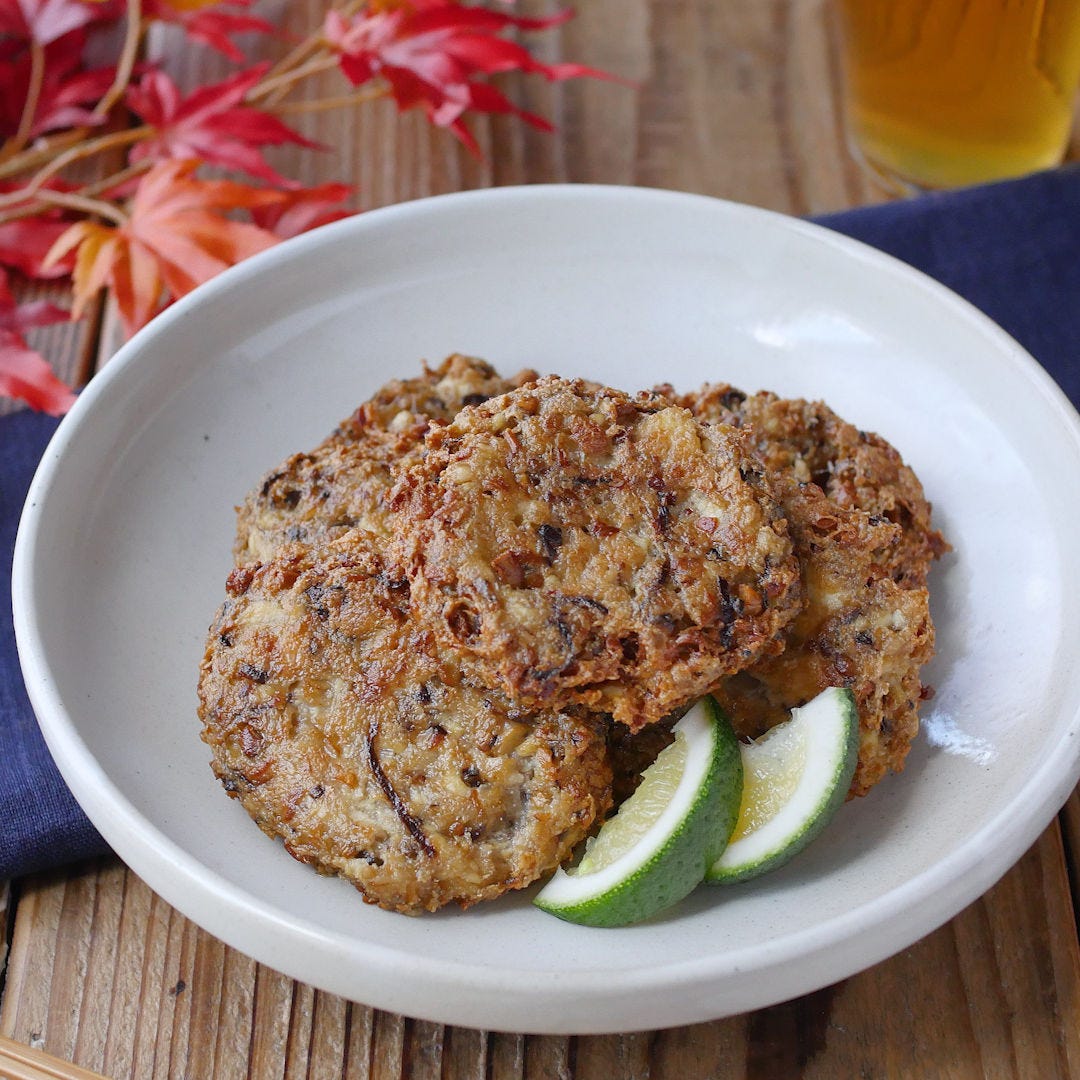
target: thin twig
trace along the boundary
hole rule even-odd
[[[338,59],[334,56],[321,56],[285,73],[260,81],[246,96],[245,101],[250,104],[268,97],[280,90],[286,91],[303,78],[329,70],[336,66]]]
[[[143,159],[110,176],[80,188],[77,193],[84,196],[91,197],[120,186],[130,180],[148,171],[153,167],[154,163],[151,159]]]
[[[43,141],[43,145],[24,150],[30,134],[44,78],[45,55],[43,46],[33,40],[30,51],[31,63],[30,80],[19,128],[0,151],[0,180],[27,171],[40,164],[49,162],[56,151],[81,143],[90,130],[83,127],[59,133]],[[96,106],[93,115],[99,118],[105,117],[127,88],[137,56],[142,31],[141,0],[128,0],[126,34],[112,85]]]
[[[89,128],[82,127],[64,131],[36,140],[33,146],[0,163],[0,180],[29,171],[40,164],[48,162],[57,151],[79,143],[89,134]]]
[[[149,170],[153,164],[152,160],[144,159],[114,174],[66,194],[70,196],[79,196],[91,198],[111,189],[119,186]],[[42,199],[40,193],[32,197],[22,205],[18,205],[26,194],[22,192],[10,193],[21,196],[19,200],[12,203],[18,208],[7,210],[0,210],[0,225],[38,215],[51,204]]]
[[[127,0],[127,24],[125,38],[112,85],[95,108],[94,115],[100,117],[106,116],[125,91],[129,83],[136,59],[142,32],[142,7],[141,0]]]
[[[147,124],[140,127],[115,131],[70,148],[59,155],[32,177],[21,190],[0,196],[0,207],[22,201],[27,197],[35,195],[48,179],[60,172],[70,164],[109,150],[129,145],[154,135],[154,129]]]
[[[363,104],[385,97],[391,92],[389,86],[381,85],[353,94],[278,105],[269,110],[281,116],[311,113]]]
[[[119,208],[108,202],[68,192],[58,192],[51,189],[43,189],[37,193],[36,198],[40,202],[78,211],[84,214],[103,217],[120,226],[127,223],[128,218]]]
[[[274,78],[287,72],[305,61],[319,45],[321,40],[321,30],[311,34],[297,45],[288,53],[271,67],[266,75],[267,79]]]
[[[0,159],[5,159],[22,149],[30,138],[43,84],[45,71],[45,47],[35,39],[30,44],[30,69],[28,86],[18,127],[16,132],[0,151]]]
[[[267,74],[267,78],[273,78],[290,70],[306,60],[309,55],[319,47],[322,42],[322,27],[305,38],[280,60],[276,62]],[[350,2],[337,9],[344,18],[348,18],[360,11],[366,4],[368,0],[350,0]]]

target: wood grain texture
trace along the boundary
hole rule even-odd
[[[591,1037],[520,1036],[446,1027],[373,1010],[298,984],[224,946],[178,914],[114,859],[99,860],[77,873],[44,874],[23,884],[0,1023],[0,1033],[114,1078],[237,1077],[265,1078],[354,1077],[370,1080],[609,1080],[684,1080],[696,1077],[746,1078],[937,1077],[1065,1078],[1080,1075],[1080,971],[1071,896],[1059,830],[1055,824],[996,887],[942,928],[887,962],[805,997],[744,1016],[662,1031]]]
[[[578,58],[633,82],[635,87],[591,79],[553,85],[535,77],[508,76],[502,83],[516,102],[552,118],[559,128],[553,137],[508,118],[476,119],[473,124],[484,158],[478,159],[414,112],[401,117],[391,102],[364,105],[350,113],[322,112],[288,118],[302,133],[328,147],[323,155],[289,148],[272,153],[272,162],[307,184],[341,178],[356,185],[359,206],[369,208],[459,189],[516,183],[587,182],[659,186],[725,197],[793,213],[817,213],[884,198],[886,193],[867,179],[848,155],[839,114],[840,79],[834,28],[825,0],[726,0],[585,0],[575,20],[556,31],[528,37],[539,56],[547,60]],[[151,39],[151,50],[166,57],[171,73],[186,87],[222,76],[221,62],[196,50],[177,50],[168,31]],[[286,31],[299,34],[318,21],[326,5],[319,0],[270,5],[272,13],[280,11]],[[334,74],[305,84],[299,100],[313,100],[342,90]],[[561,7],[553,0],[529,0],[518,5],[529,14],[551,14]]]
[[[7,1080],[101,1080],[100,1075],[10,1039],[0,1037],[0,1075]]]
[[[2,1000],[3,991],[7,968],[7,960],[9,948],[8,934],[10,928],[13,924],[14,906],[11,895],[11,883],[6,881],[0,881],[0,1000]]]
[[[185,919],[117,861],[108,859],[19,882],[6,983],[0,1008],[0,1032],[113,1078],[360,1078],[364,1080],[662,1080],[862,1077],[1045,1078],[1080,1076],[1080,960],[1068,866],[1080,867],[1080,798],[1074,795],[1061,818],[996,887],[942,928],[894,958],[833,987],[751,1014],[678,1029],[614,1036],[567,1038],[473,1031],[406,1019],[318,992],[232,951]],[[308,184],[340,178],[357,185],[357,205],[368,208],[446,191],[502,184],[568,181],[652,185],[722,196],[786,212],[818,213],[886,198],[845,151],[836,37],[824,0],[582,0],[576,20],[536,43],[546,60],[572,57],[634,79],[638,89],[593,80],[560,85],[512,76],[505,86],[520,104],[555,118],[559,132],[551,137],[502,118],[475,123],[484,158],[470,156],[448,135],[384,102],[355,112],[310,114],[295,120],[302,132],[331,147],[325,155],[281,151],[273,163]],[[224,73],[212,56],[156,38],[149,46],[169,55],[170,71],[188,87]],[[100,365],[119,340],[108,318],[98,332],[48,346],[75,370],[95,341]],[[317,21],[322,0],[275,1],[271,10],[297,33]],[[533,0],[520,6],[531,14],[555,11],[555,0]],[[331,82],[304,91],[312,99],[330,89]]]

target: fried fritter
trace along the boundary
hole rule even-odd
[[[391,381],[365,402],[313,451],[294,454],[267,475],[239,507],[234,558],[237,565],[271,559],[278,547],[287,542],[326,542],[355,527],[384,538],[393,531],[383,504],[395,467],[422,452],[424,436],[431,422],[449,422],[464,405],[477,404],[535,378],[535,372],[525,370],[510,380],[501,377],[484,361],[456,354],[414,379]]]
[[[431,660],[426,631],[410,617],[407,585],[352,536],[344,549],[331,545],[317,552],[286,545],[271,563],[236,568],[229,579],[228,598],[214,621],[201,670],[199,711],[216,775],[268,835],[281,838],[293,857],[351,881],[368,901],[396,911],[433,910],[452,901],[464,906],[526,886],[564,860],[611,802],[605,728],[593,719],[549,711],[531,715],[491,693],[463,683],[454,663]]]
[[[770,474],[790,473],[798,482],[815,482],[838,507],[857,509],[900,526],[901,534],[896,547],[885,554],[885,573],[904,586],[924,586],[930,565],[949,548],[940,532],[931,526],[931,507],[914,472],[903,461],[899,453],[882,436],[859,429],[838,416],[825,403],[781,398],[765,391],[749,396],[725,384],[714,384],[675,400],[703,419],[752,428],[756,448]]]
[[[340,437],[356,441],[371,431],[398,431],[416,426],[425,431],[430,420],[450,422],[464,406],[480,404],[538,378],[536,371],[525,369],[510,378],[504,378],[486,361],[461,354],[452,354],[433,370],[425,365],[423,375],[409,379],[394,379],[386,384],[339,426],[337,433]]]
[[[922,697],[921,668],[933,655],[934,634],[925,587],[905,588],[881,572],[883,556],[895,547],[897,527],[835,505],[814,485],[793,483],[780,496],[803,571],[804,609],[787,630],[783,654],[766,658],[712,690],[732,717],[739,735],[756,738],[829,686],[849,686],[855,695],[860,721],[860,756],[849,793],[862,796],[889,771],[899,771],[918,730],[918,705]]]
[[[799,573],[781,516],[743,433],[718,425],[701,425],[686,411],[655,395],[630,396],[583,381],[549,377],[459,413],[452,423],[429,431],[425,461],[408,472],[394,495],[416,611],[444,648],[458,652],[468,677],[529,706],[579,705],[609,714],[632,729],[661,719],[720,679],[779,649],[781,632],[798,610]]]
[[[701,392],[677,399],[705,420],[747,426],[772,476],[803,573],[804,608],[786,630],[783,654],[766,658],[713,688],[743,737],[758,737],[828,686],[849,686],[856,696],[861,730],[859,761],[849,794],[863,795],[889,771],[899,771],[918,729],[918,705],[923,695],[920,670],[933,654],[934,634],[925,582],[929,564],[948,546],[930,523],[930,509],[917,478],[888,443],[843,421],[822,404],[780,399],[766,392],[749,397],[727,386],[706,386]]]

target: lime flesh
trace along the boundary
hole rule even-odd
[[[775,727],[754,743],[742,746],[744,783],[738,819],[728,845],[705,876],[710,883],[726,883],[747,880],[784,864],[819,834],[845,799],[858,758],[859,724],[854,698],[850,690],[830,687],[800,709],[793,710],[791,719]]]
[[[681,900],[699,884],[724,847],[736,822],[742,790],[742,762],[738,741],[729,722],[712,698],[697,703],[674,727],[675,740],[645,772],[637,790],[602,827],[576,868],[559,870],[533,901],[542,909],[568,921],[595,926],[621,926],[647,919]]]

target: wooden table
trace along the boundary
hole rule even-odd
[[[1080,861],[1080,800],[1075,793],[1059,818],[996,887],[941,929],[890,960],[816,994],[746,1015],[680,1029],[603,1037],[537,1037],[450,1028],[380,1012],[303,986],[233,951],[189,922],[113,857],[13,882],[0,910],[9,945],[0,1004],[0,1032],[112,1077],[216,1077],[527,1078],[862,1077],[1080,1077],[1080,959],[1074,911]],[[380,103],[350,118],[338,112],[306,117],[306,133],[337,148],[328,155],[304,154],[297,174],[306,184],[332,178],[356,182],[366,208],[462,188],[530,182],[585,181],[667,187],[721,196],[796,214],[828,211],[884,199],[847,154],[840,122],[836,37],[824,0],[583,0],[578,19],[542,44],[546,59],[564,55],[639,80],[639,91],[593,81],[555,87],[531,79],[511,83],[517,100],[556,118],[559,133],[547,137],[510,122],[477,123],[485,160],[468,157],[448,135]],[[84,379],[116,346],[107,311],[77,332],[63,327],[43,343],[68,371]],[[207,53],[192,50],[174,64],[188,82],[220,73]],[[316,21],[321,4],[305,0],[288,4],[287,22],[299,30]],[[551,10],[539,0],[525,10]]]

